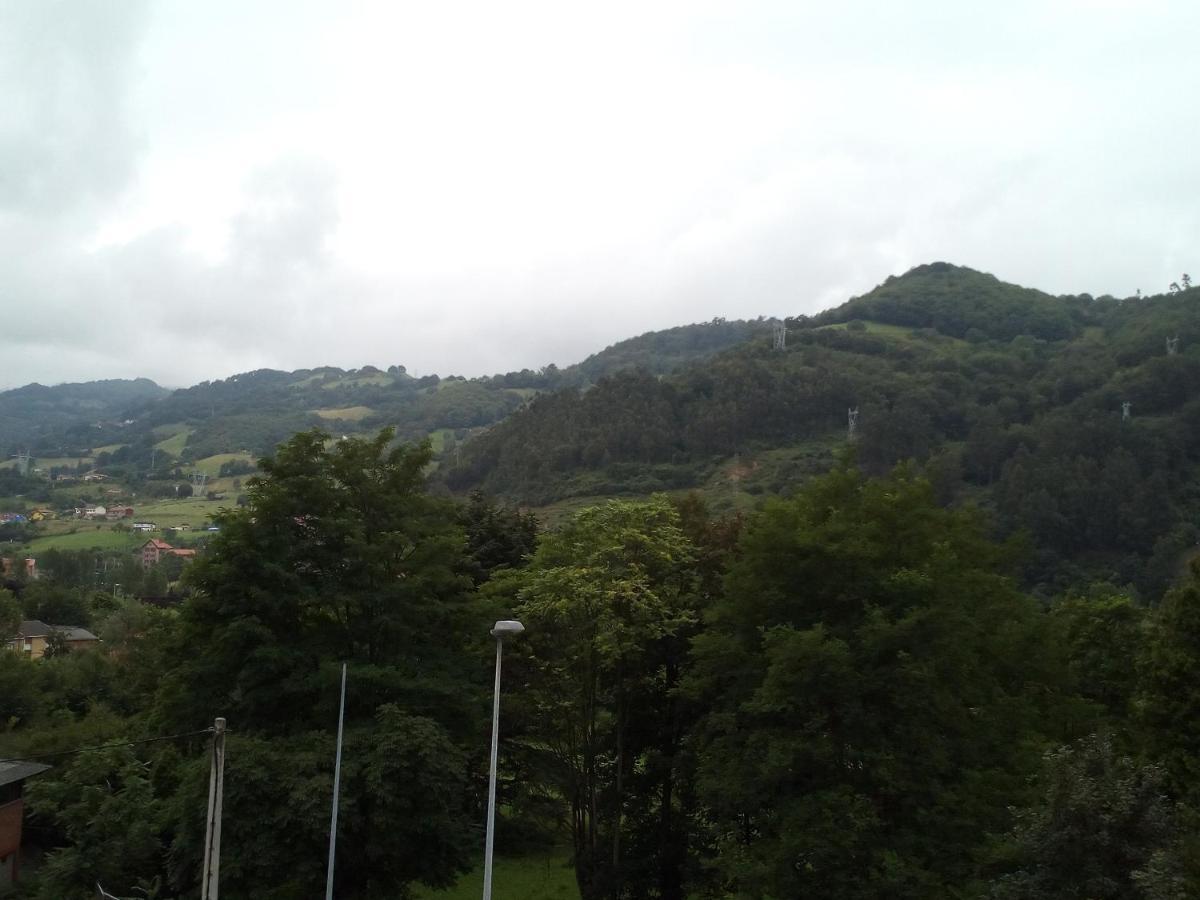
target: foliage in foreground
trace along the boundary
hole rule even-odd
[[[40,900],[83,900],[98,881],[118,896],[197,897],[208,767],[204,728],[217,713],[230,719],[223,876],[227,894],[288,900],[321,892],[340,666],[350,672],[337,865],[340,898],[406,898],[418,884],[447,887],[469,868],[480,847],[489,727],[492,619],[519,615],[530,630],[506,652],[499,849],[543,848],[566,838],[582,899],[659,897],[987,898],[1098,897],[1161,900],[1197,894],[1196,778],[1200,745],[1194,738],[1200,574],[1148,611],[1111,586],[1085,585],[1046,607],[1018,591],[1012,549],[989,541],[980,513],[940,505],[935,488],[909,465],[875,479],[845,464],[746,518],[713,522],[698,499],[618,501],[584,510],[558,532],[535,536],[532,520],[477,497],[463,507],[425,493],[426,446],[394,445],[388,432],[368,442],[302,434],[268,460],[187,580],[191,593],[179,610],[151,610],[49,579],[21,602],[82,607],[110,651],[71,653],[34,662],[0,653],[0,753],[17,757],[186,731],[186,736],[70,757],[30,784],[30,836],[50,852],[25,889]]]

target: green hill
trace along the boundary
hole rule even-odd
[[[570,389],[544,396],[465,445],[442,477],[454,491],[480,489],[542,508],[579,498],[698,488],[707,492],[716,508],[745,508],[759,494],[788,493],[805,477],[828,467],[837,453],[851,450],[866,469],[879,473],[908,458],[925,466],[947,502],[975,502],[991,509],[1001,534],[1030,537],[1029,582],[1049,587],[1088,578],[1137,583],[1146,593],[1159,591],[1197,540],[1195,474],[1200,454],[1200,291],[1137,299],[1054,297],[940,262],[918,268],[817,317],[791,319],[786,351],[774,350],[766,331],[732,349],[663,377],[642,373],[618,373],[586,391]],[[858,409],[856,439],[848,441],[848,410]],[[1167,355],[1165,338],[1180,334],[1179,352]],[[1122,403],[1132,403],[1130,419],[1122,418]]]

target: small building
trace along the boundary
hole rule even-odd
[[[0,762],[0,895],[4,895],[13,889],[19,877],[19,861],[24,810],[23,801],[23,784],[26,779],[50,769],[47,765],[31,762]]]
[[[65,625],[49,625],[38,620],[27,620],[21,622],[16,635],[8,644],[10,649],[19,652],[32,659],[40,659],[45,655],[51,636],[55,634],[61,635],[72,652],[92,646],[99,642],[99,638],[88,630],[79,626]]]
[[[149,532],[156,531],[158,528],[155,522],[134,522],[131,527],[134,532]]]
[[[176,557],[186,561],[195,558],[196,551],[192,549],[177,548],[159,538],[151,538],[137,551],[140,555],[141,561],[144,568],[149,568],[157,564],[165,557]]]
[[[36,558],[25,558],[20,564],[20,569],[23,575],[26,580],[35,580],[38,576],[36,564]],[[0,575],[7,577],[14,577],[15,559],[6,557],[0,557]]]

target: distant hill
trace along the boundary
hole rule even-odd
[[[141,403],[162,398],[171,393],[148,379],[140,378],[132,380],[106,380],[84,383],[64,384],[48,387],[36,383],[0,393],[0,445],[14,451],[35,448],[45,440],[70,433],[80,435],[96,425],[112,425],[123,421],[126,410]]]
[[[1027,534],[1032,538],[1028,577],[1034,585],[1078,583],[1079,577],[1138,583],[1147,592],[1159,591],[1200,537],[1200,482],[1200,290],[1144,298],[1055,297],[964,268],[936,262],[913,270],[818,316],[791,318],[786,351],[774,351],[766,329],[743,343],[665,376],[626,372],[602,379],[591,390],[548,393],[461,447],[456,463],[439,474],[454,491],[480,489],[535,507],[658,490],[702,489],[717,509],[746,508],[759,496],[787,492],[803,478],[829,467],[837,453],[851,452],[871,471],[881,472],[908,458],[926,467],[946,501],[972,501],[990,510],[1002,535]],[[857,434],[848,441],[849,409],[858,409]],[[1168,356],[1166,337],[1181,336],[1178,352]]]
[[[122,447],[118,462],[124,474],[175,461],[185,463],[223,453],[243,451],[263,455],[297,431],[318,426],[337,433],[367,432],[391,425],[403,439],[418,439],[433,433],[443,451],[473,431],[501,420],[537,393],[570,385],[586,387],[599,378],[635,367],[662,374],[738,343],[762,324],[718,320],[649,333],[618,343],[562,370],[553,366],[475,379],[431,375],[414,379],[400,365],[383,370],[370,366],[354,370],[326,367],[293,371],[258,370],[170,392],[145,379],[44,387],[35,384],[0,394],[0,447],[10,454],[29,451],[40,457],[61,458],[85,456],[97,448]]]

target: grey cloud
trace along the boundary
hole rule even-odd
[[[147,5],[139,0],[117,3],[7,0],[0,9],[0,168],[0,209],[44,217],[117,193],[132,175],[140,142],[128,106],[128,86],[135,69],[135,50],[146,23]]]

